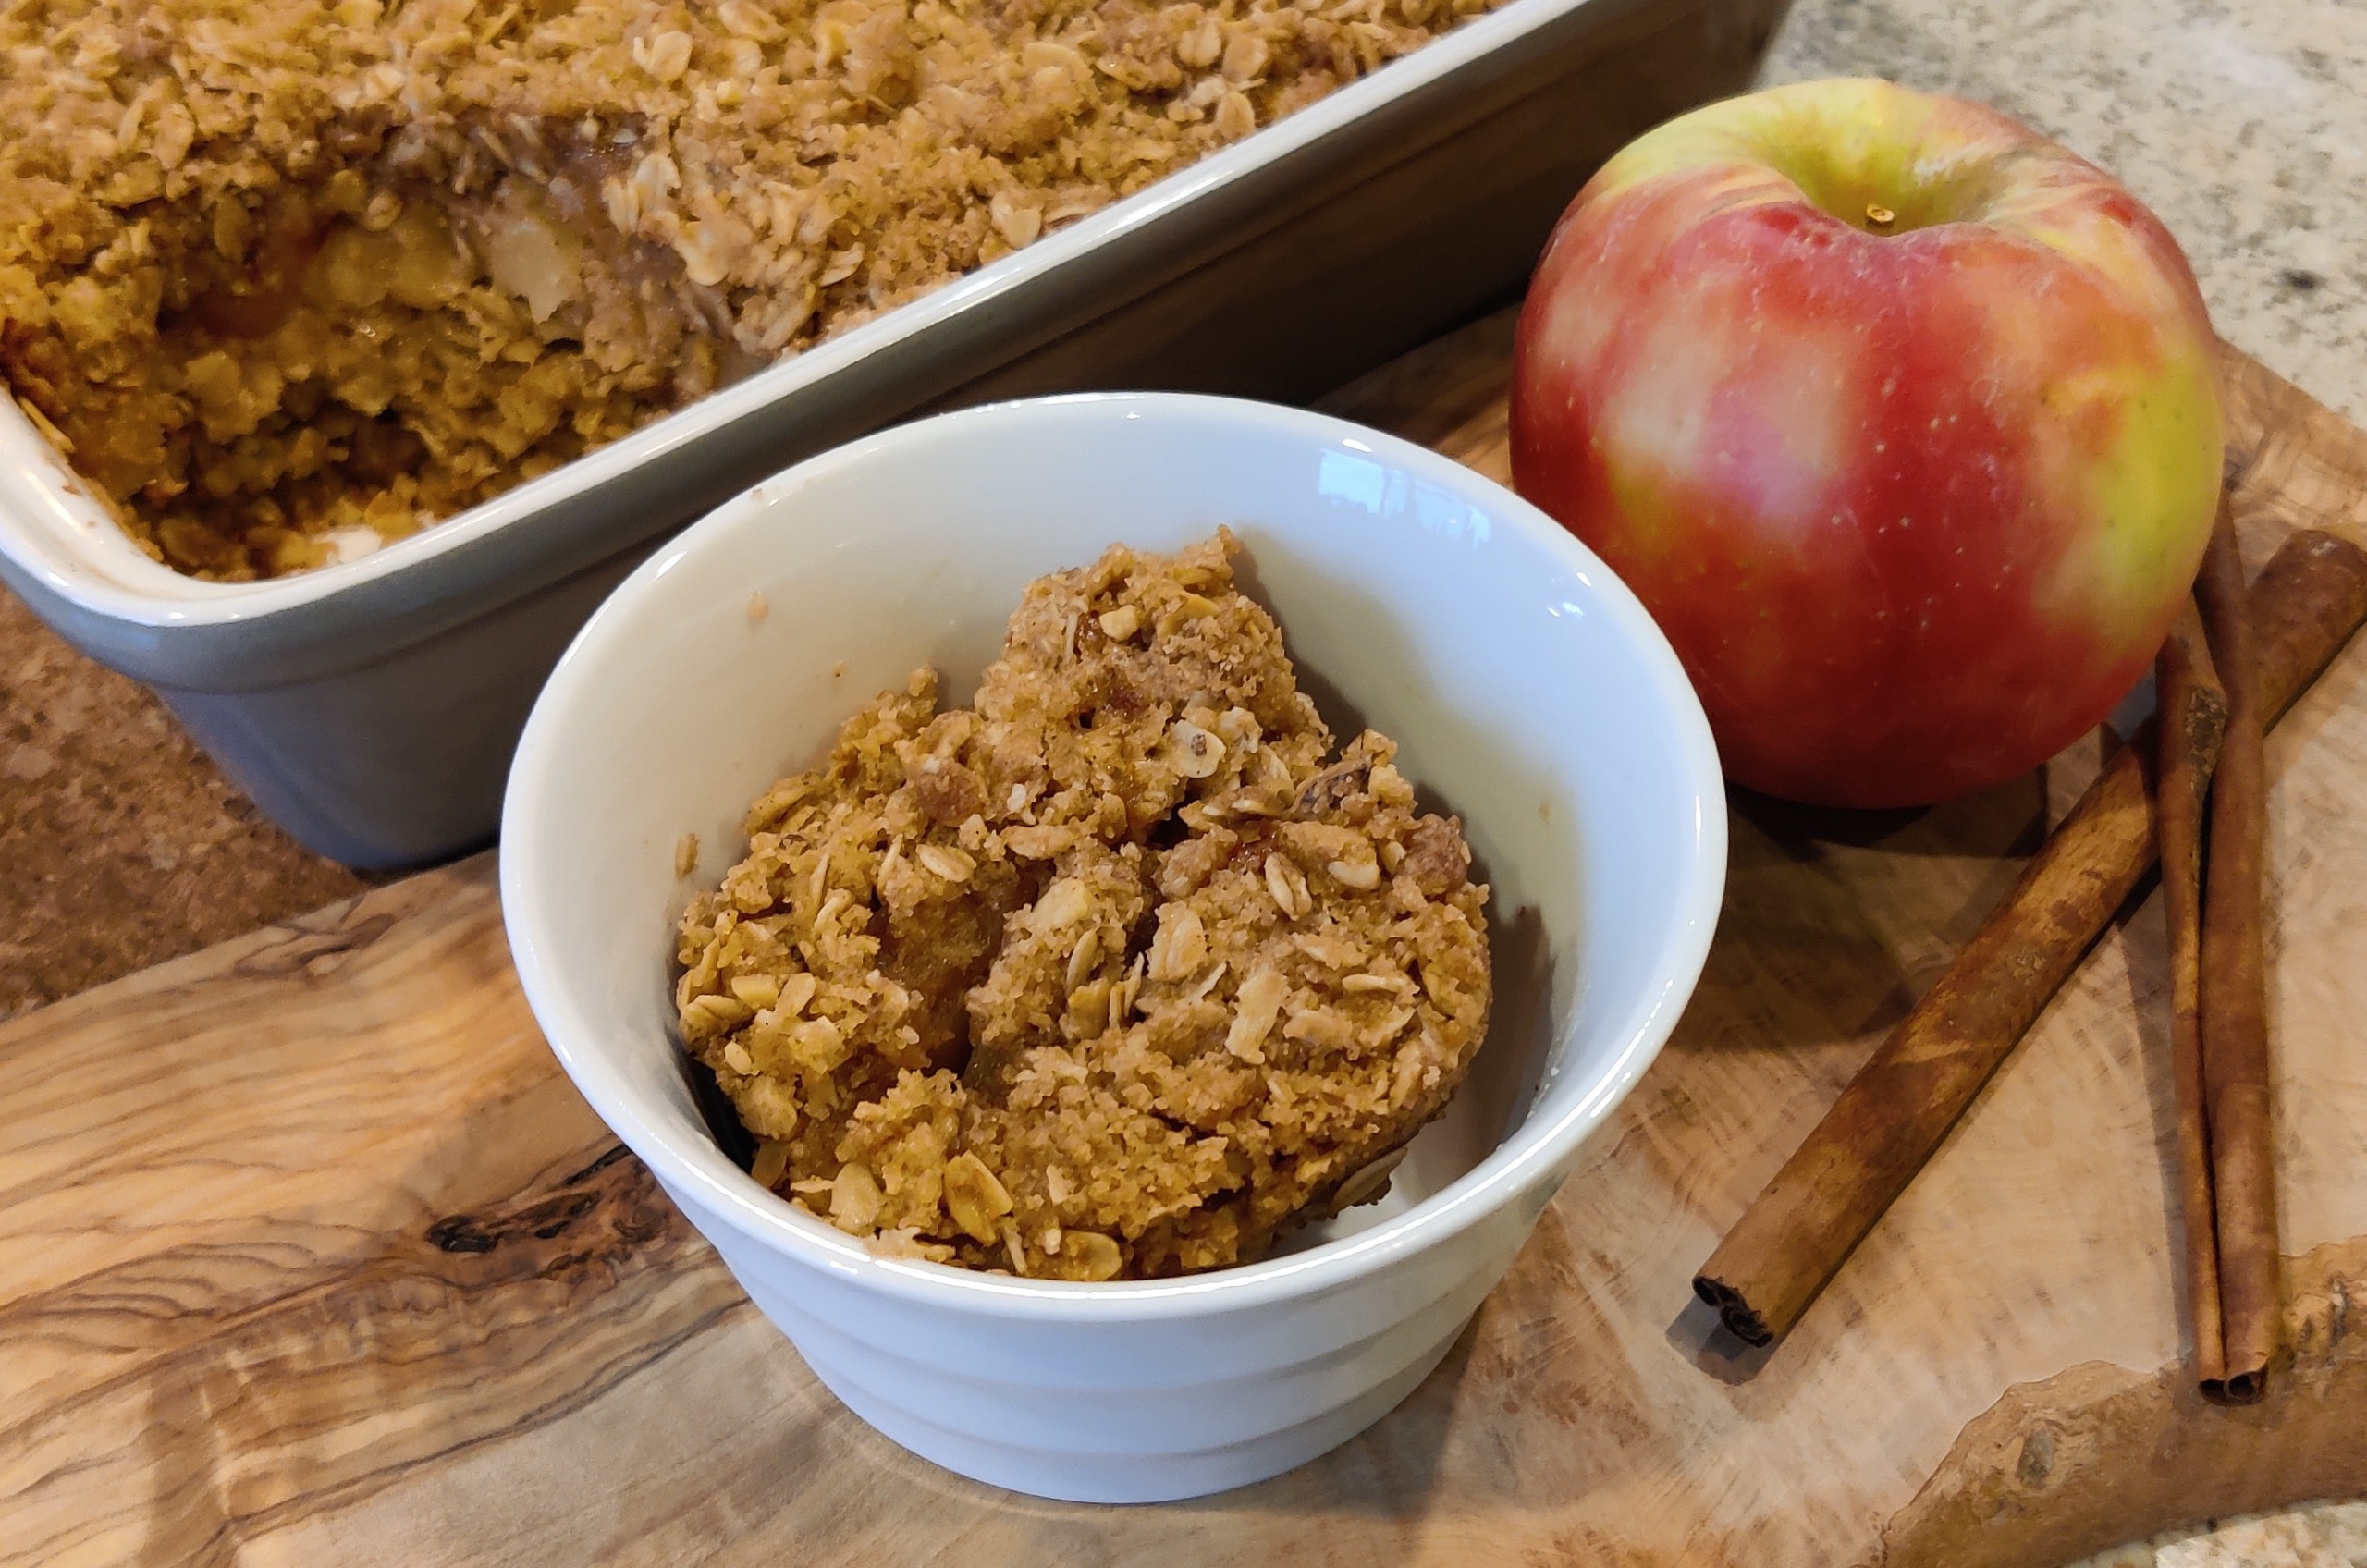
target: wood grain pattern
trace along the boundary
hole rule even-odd
[[[1799,1329],[1769,1352],[1745,1352],[1690,1297],[1691,1270],[1972,927],[2097,765],[2092,744],[2012,786],[1932,812],[1846,816],[1736,798],[1729,898],[1702,988],[1662,1061],[1589,1147],[1522,1257],[1437,1374],[1364,1439],[1274,1483],[1195,1502],[1124,1511],[1041,1503],[968,1484],[901,1453],[840,1410],[570,1090],[538,1039],[508,967],[488,864],[472,861],[143,974],[0,1027],[0,1563],[1119,1563],[2048,1564],[2189,1518],[2365,1488],[2367,1312],[2367,648],[2353,647],[2271,739],[2272,992],[2291,1368],[2261,1406],[2218,1410],[2194,1397],[2180,1344],[2165,949],[2158,903],[2146,895],[2080,970]],[[2251,558],[2305,521],[2361,538],[2367,439],[2240,357],[2229,357],[2239,512]],[[1333,399],[1501,475],[1506,322],[1493,319]]]

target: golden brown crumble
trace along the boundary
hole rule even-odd
[[[550,469],[767,361],[788,355],[1036,239],[1373,69],[1498,0],[18,0],[0,10],[0,374],[153,556],[200,576],[236,580],[303,568],[398,536]]]
[[[1031,584],[971,707],[939,711],[930,670],[856,714],[819,767],[779,780],[749,811],[750,852],[681,917],[677,998],[683,1037],[757,1137],[756,1179],[886,1252],[1039,1277],[1093,1280],[1171,1274],[1256,1259],[1293,1220],[1380,1195],[1393,1155],[1456,1091],[1484,1033],[1490,992],[1483,904],[1458,823],[1418,812],[1387,739],[1367,731],[1340,753],[1296,680],[1274,620],[1233,587],[1227,533],[1170,557],[1113,547],[1093,565]]]

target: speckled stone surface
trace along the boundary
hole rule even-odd
[[[2367,1568],[2367,1502],[2318,1505],[2226,1521],[2195,1529],[2172,1532],[2090,1559],[2076,1568]]]
[[[1989,101],[2112,170],[2162,216],[2188,251],[2221,335],[2354,421],[2367,424],[2367,4],[2360,0],[1797,0],[1763,73],[1769,82],[1864,73]]]
[[[0,589],[0,1019],[357,891],[363,883],[353,874],[308,853],[259,816],[141,688],[83,659],[47,631],[16,597]]]

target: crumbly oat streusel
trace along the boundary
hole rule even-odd
[[[1021,246],[1377,67],[1496,0],[19,0],[0,9],[0,375],[152,554],[184,571],[231,580],[297,570],[401,534],[547,470],[714,387]]]
[[[1254,1260],[1294,1218],[1379,1195],[1383,1161],[1448,1102],[1481,1041],[1491,995],[1483,903],[1457,823],[1418,811],[1387,740],[1367,731],[1341,753],[1296,681],[1274,620],[1233,587],[1227,533],[1170,557],[1114,547],[1092,565],[1031,585],[970,708],[939,712],[929,670],[850,719],[823,765],[777,783],[750,809],[750,853],[681,918],[678,1000],[684,1038],[758,1137],[757,1178],[880,1249],[972,1267],[1068,1279],[1156,1276]]]

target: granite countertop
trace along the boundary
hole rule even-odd
[[[1797,0],[1763,72],[1768,82],[1864,73],[1984,99],[2034,124],[2114,171],[2160,214],[2189,251],[2221,334],[2326,403],[2367,424],[2367,4],[2337,0]],[[143,691],[73,655],[0,590],[0,1019],[360,889],[364,879],[309,854],[259,817]],[[2179,1532],[2104,1555],[2083,1568],[2367,1568],[2367,1503],[2324,1505]]]
[[[50,633],[15,596],[0,587],[0,1020],[347,895],[364,886],[357,875],[309,853],[259,815],[141,687],[84,659]]]
[[[2176,1531],[2093,1557],[2073,1568],[2367,1568],[2367,1502],[2315,1504]]]
[[[1991,102],[2108,168],[2159,214],[2188,251],[2221,336],[2355,422],[2367,425],[2367,6],[2351,0],[1797,0],[1762,73],[1767,82],[1862,73]]]

